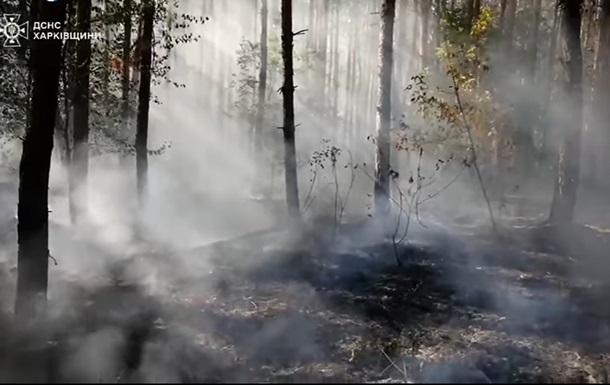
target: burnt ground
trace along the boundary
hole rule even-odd
[[[372,245],[358,244],[363,228],[337,240],[332,248],[313,241],[296,244],[276,231],[185,252],[143,252],[115,268],[113,274],[55,275],[54,293],[63,293],[60,315],[46,324],[52,335],[45,342],[52,353],[44,364],[55,381],[113,382],[471,382],[608,382],[610,343],[610,311],[601,266],[592,262],[608,251],[586,252],[593,240],[584,241],[576,250],[550,250],[543,248],[546,231],[514,227],[500,240],[479,232],[437,232],[417,242],[398,246],[401,267],[397,266],[393,244]],[[587,233],[606,246],[606,234],[581,227],[562,231]],[[5,354],[24,344],[13,332],[13,345],[5,344]],[[19,366],[3,363],[4,380]],[[140,367],[131,373],[125,366]]]

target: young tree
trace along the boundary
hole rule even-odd
[[[581,11],[583,0],[563,0],[561,4],[563,8],[563,37],[565,42],[564,55],[564,60],[567,72],[567,85],[566,89],[568,98],[570,111],[566,118],[565,123],[563,142],[560,149],[557,179],[551,209],[549,221],[553,223],[572,223],[574,216],[580,172],[580,161],[583,121],[583,91],[582,87],[583,69],[583,63],[581,43],[581,30],[582,18]]]
[[[284,143],[285,183],[288,212],[291,219],[300,219],[300,212],[297,171],[295,140],[294,95],[293,47],[292,16],[292,0],[282,0],[281,7],[282,47],[282,55],[284,66],[284,82],[282,87],[283,105],[283,127]]]
[[[53,140],[55,117],[58,105],[58,91],[61,62],[62,40],[56,40],[32,40],[30,57],[33,83],[29,122],[24,140],[20,166],[19,201],[18,206],[18,268],[17,289],[15,305],[15,316],[24,321],[40,314],[45,308],[48,279],[48,197],[49,177]],[[43,20],[47,22],[57,22],[63,25],[65,20],[66,2],[51,2],[36,0],[31,5],[33,20]]]
[[[155,5],[153,0],[144,0],[142,10],[143,27],[141,44],[140,81],[138,101],[137,127],[135,144],[136,158],[137,190],[140,207],[144,205],[147,191],[148,153],[147,143],[151,88],[152,41],[153,36],[154,16]]]
[[[393,36],[395,12],[395,0],[383,0],[381,15],[381,22],[382,24],[380,36],[379,61],[379,97],[377,113],[376,154],[375,185],[374,191],[375,207],[376,214],[381,215],[387,214],[389,210],[389,202],[390,166],[389,162],[390,152],[391,101],[391,91],[393,56]]]
[[[70,214],[73,223],[78,223],[82,221],[85,214],[87,197],[86,193],[88,168],[89,148],[89,101],[91,50],[91,41],[87,39],[82,39],[77,42],[76,50],[75,84],[73,104],[74,108],[73,127],[73,153],[71,159],[69,175],[70,203]],[[76,31],[84,33],[91,30],[91,0],[79,0],[77,6]]]

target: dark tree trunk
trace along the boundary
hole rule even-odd
[[[393,36],[395,12],[395,0],[384,0],[382,5],[381,16],[381,25],[379,59],[379,97],[377,113],[376,158],[375,181],[375,210],[377,215],[385,215],[389,211],[390,141],[391,109],[391,91],[393,56]]]
[[[564,60],[566,64],[568,82],[566,88],[569,104],[570,112],[565,122],[563,142],[560,149],[557,179],[550,215],[550,223],[573,223],[580,172],[580,161],[583,123],[583,90],[582,86],[583,70],[583,63],[580,32],[582,20],[581,13],[582,0],[565,0],[563,4],[563,31],[565,44],[564,53]]]
[[[73,141],[74,145],[69,176],[70,198],[70,214],[73,223],[81,223],[86,214],[88,161],[89,155],[88,141],[89,137],[89,90],[91,55],[91,41],[87,39],[82,39],[77,42],[76,54],[74,102]],[[91,25],[91,0],[79,0],[77,8],[77,31],[84,33],[90,31]]]
[[[292,220],[300,218],[300,210],[298,190],[297,167],[296,159],[295,136],[294,99],[293,46],[292,17],[292,0],[282,0],[281,7],[282,47],[282,56],[284,64],[284,83],[282,87],[283,105],[283,126],[284,144],[285,180],[286,196],[289,216]]]
[[[148,152],[147,145],[150,102],[152,53],[152,45],[155,3],[154,5],[154,0],[145,0],[142,9],[143,28],[141,45],[140,76],[136,137],[135,143],[136,159],[137,188],[140,207],[145,204],[148,182]]]
[[[58,106],[58,94],[62,45],[61,40],[33,40],[30,57],[33,76],[33,89],[30,112],[31,116],[24,140],[20,168],[19,202],[18,207],[18,267],[17,290],[15,305],[15,314],[18,319],[25,321],[40,314],[45,308],[48,279],[48,188],[55,119]],[[33,14],[39,16],[35,19],[64,24],[66,11],[65,2],[48,2],[39,0],[32,4]]]
[[[469,31],[472,27],[478,16],[478,14],[480,7],[480,0],[468,0],[466,5],[467,23]]]

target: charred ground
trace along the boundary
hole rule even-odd
[[[371,229],[366,225],[351,226],[331,247],[316,240],[290,237],[284,232],[272,231],[188,251],[142,252],[112,267],[107,274],[62,277],[60,286],[79,295],[70,299],[70,311],[64,311],[46,326],[54,332],[46,335],[47,367],[55,381],[135,382],[139,381],[220,382],[240,381],[339,382],[471,381],[488,382],[607,382],[610,312],[604,297],[603,281],[578,266],[592,264],[578,255],[540,250],[540,230],[513,230],[511,242],[459,229],[428,229],[424,238],[399,248],[400,267],[396,266],[393,244],[358,245],[356,240]],[[572,233],[595,233],[601,242],[607,242],[607,233],[574,227]],[[179,274],[179,262],[199,267],[192,275]],[[11,374],[21,378],[28,371],[14,366]],[[157,277],[152,289],[150,277]],[[515,243],[515,239],[535,241]]]

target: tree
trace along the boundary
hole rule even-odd
[[[379,96],[377,114],[376,153],[375,186],[374,190],[375,208],[376,214],[381,215],[387,214],[389,209],[390,157],[390,136],[391,114],[391,91],[393,56],[393,35],[395,12],[395,0],[383,0],[381,15],[381,24],[379,58]]]
[[[152,49],[152,45],[155,7],[154,0],[144,0],[142,11],[143,28],[141,46],[140,79],[139,94],[138,98],[139,102],[138,107],[136,139],[135,143],[136,159],[137,190],[140,208],[144,205],[147,191],[148,153],[147,143],[148,139],[148,127],[150,104]]]
[[[268,26],[268,0],[262,0],[261,15],[260,53],[260,65],[258,77],[258,88],[255,136],[255,155],[258,159],[262,159],[262,135],[264,120],[265,96],[265,90],[267,85],[268,57],[268,44],[267,40]]]
[[[284,146],[285,180],[286,195],[289,217],[293,220],[300,218],[300,209],[298,188],[297,167],[296,159],[295,136],[294,97],[294,90],[293,47],[292,16],[292,0],[282,0],[281,7],[282,51],[282,57],[284,65],[284,82],[281,89],[283,98],[283,124]]]
[[[69,183],[71,197],[69,200],[72,223],[78,223],[82,221],[86,207],[87,196],[86,192],[87,184],[89,149],[89,97],[91,53],[91,41],[87,39],[82,39],[77,42],[76,55],[74,100],[73,141],[74,146],[70,164]],[[77,31],[83,33],[90,31],[91,27],[91,0],[79,0],[77,6]]]
[[[573,222],[580,172],[580,161],[583,121],[583,91],[582,87],[583,69],[583,61],[580,35],[581,31],[582,18],[581,11],[583,0],[562,0],[563,12],[563,36],[565,44],[563,56],[567,73],[567,85],[566,90],[570,111],[566,116],[563,141],[560,149],[556,183],[549,220],[552,223],[569,223]]]
[[[58,92],[61,63],[62,40],[32,40],[30,57],[33,83],[29,122],[24,139],[20,167],[18,215],[18,268],[17,289],[15,305],[15,316],[24,321],[41,314],[45,307],[48,281],[48,197],[49,177],[53,140],[55,116],[58,105]],[[51,2],[35,0],[30,7],[35,20],[65,24],[66,2]]]
[[[132,0],[124,0],[123,5],[123,18],[124,16],[123,25],[124,33],[122,51],[122,61],[121,94],[122,104],[121,113],[123,124],[127,134],[129,128],[130,112],[129,98],[130,92],[130,70],[131,62],[130,58],[131,54],[131,40],[132,18]]]
[[[601,0],[601,8],[599,18],[600,23],[597,44],[596,61],[595,65],[596,79],[594,102],[594,116],[596,123],[597,131],[601,138],[608,138],[610,135],[610,110],[608,107],[608,101],[610,101],[610,0]],[[609,141],[607,140],[600,140],[600,153],[601,157],[600,178],[604,178],[608,184],[607,179],[603,173],[608,171],[602,166],[610,164],[610,156],[607,155]]]

